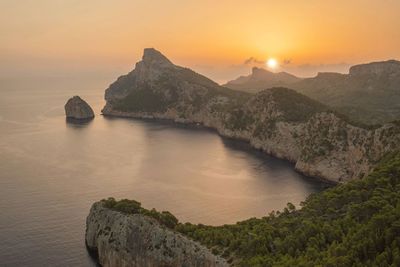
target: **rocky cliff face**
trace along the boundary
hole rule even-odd
[[[78,96],[73,96],[75,97],[70,98],[65,105],[65,110],[66,116],[68,119],[79,120],[88,120],[94,118],[94,113],[91,107],[82,99]]]
[[[102,202],[98,202],[93,205],[87,218],[86,234],[85,238],[88,249],[94,251],[98,254],[98,260],[101,265],[105,267],[151,267],[158,266],[179,267],[183,266],[192,267],[219,267],[228,266],[225,260],[214,255],[206,248],[182,235],[167,228],[154,219],[141,214],[124,214],[120,212],[105,208]]]
[[[355,126],[320,103],[289,89],[277,88],[262,91],[254,95],[233,91],[219,86],[208,79],[189,70],[174,65],[157,51],[146,51],[143,60],[136,65],[136,69],[113,84],[106,91],[107,102],[102,114],[114,116],[167,119],[185,123],[199,123],[215,129],[224,136],[248,141],[252,146],[280,158],[294,162],[297,170],[307,175],[321,178],[336,182],[340,182],[363,177],[371,171],[375,163],[386,153],[400,148],[400,126],[395,122],[376,129],[367,129]],[[149,60],[146,54],[150,52],[155,55]],[[158,63],[153,63],[155,57]],[[124,91],[124,97],[119,93]]]

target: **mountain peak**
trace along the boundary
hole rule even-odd
[[[272,74],[273,73],[263,68],[255,67],[253,67],[252,70],[252,75]]]
[[[248,92],[256,92],[267,88],[276,87],[287,87],[296,82],[300,80],[300,78],[286,72],[279,72],[275,73],[263,68],[257,67],[253,67],[250,75],[246,76],[242,76],[234,80],[230,81],[226,84],[224,86],[232,89],[245,91]]]
[[[144,51],[143,55],[142,60],[145,64],[153,64],[153,63],[165,65],[173,65],[171,61],[160,52],[157,50],[153,48],[145,48]]]

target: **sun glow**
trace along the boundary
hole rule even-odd
[[[271,58],[267,60],[266,64],[268,68],[272,69],[276,69],[278,65],[278,63],[276,59],[272,58]]]

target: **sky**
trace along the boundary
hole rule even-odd
[[[265,67],[265,61],[274,57],[280,65],[275,71],[288,71],[300,76],[313,76],[319,71],[332,71],[347,72],[349,65],[391,59],[400,59],[400,0],[394,0],[295,0],[231,1],[152,0],[0,0],[0,77],[47,75],[73,76],[119,75],[128,72],[141,57],[144,48],[153,47],[162,52],[176,64],[189,67],[221,83],[241,75],[248,74],[253,66]]]

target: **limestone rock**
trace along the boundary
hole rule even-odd
[[[86,242],[88,249],[97,252],[99,264],[104,267],[149,267],[158,266],[179,267],[183,266],[192,267],[219,267],[228,266],[227,262],[223,259],[212,254],[209,250],[198,243],[187,238],[180,234],[169,229],[162,225],[154,219],[141,214],[124,214],[104,207],[102,202],[98,202],[93,205],[87,218],[86,233]]]
[[[92,109],[88,104],[87,102],[86,102],[78,96],[73,96],[75,97],[70,98],[65,105],[65,111],[67,119],[80,120],[89,120],[94,118],[94,113]]]

